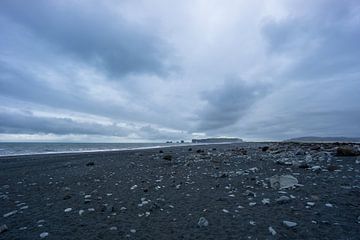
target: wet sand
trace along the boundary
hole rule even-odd
[[[336,156],[338,144],[252,143],[238,143],[236,144],[177,147],[131,151],[6,157],[0,157],[0,226],[7,226],[0,234],[0,239],[74,239],[360,239],[360,156]],[[269,180],[275,175],[281,176],[289,175],[299,182],[283,189],[271,185]]]

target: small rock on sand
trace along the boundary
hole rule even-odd
[[[17,213],[17,210],[13,210],[15,211],[12,211],[3,215],[4,218],[8,217]]]
[[[7,231],[8,229],[7,225],[5,224],[4,224],[0,226],[0,234]]]
[[[276,198],[276,203],[280,204],[284,204],[290,202],[290,198],[286,196],[283,196],[279,197],[277,200]]]
[[[200,217],[199,221],[198,222],[198,226],[201,227],[207,227],[209,223],[207,219],[204,217]]]
[[[72,211],[72,208],[67,208],[63,211],[65,212],[69,212]]]
[[[48,237],[49,233],[48,232],[44,232],[40,234],[40,238],[43,238]]]
[[[283,223],[286,227],[291,228],[292,228],[298,225],[297,223],[290,221],[283,221]]]
[[[275,189],[284,189],[292,187],[298,184],[298,179],[291,175],[282,175],[280,176],[276,175],[269,178],[270,184],[271,187]]]
[[[273,227],[269,226],[271,227],[268,228],[270,233],[274,236],[276,235],[276,232]]]

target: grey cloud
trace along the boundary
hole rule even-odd
[[[77,122],[69,118],[51,117],[44,117],[34,116],[31,112],[27,111],[18,112],[2,111],[0,114],[0,133],[12,133],[34,134],[47,133],[64,135],[69,134],[80,134],[93,135],[116,136],[126,136],[130,133],[125,129],[121,128],[115,125],[103,125],[95,123],[89,123]]]
[[[45,39],[55,45],[54,49],[73,57],[75,57],[91,64],[103,70],[111,76],[116,77],[122,76],[126,74],[137,73],[165,74],[168,69],[165,63],[169,52],[164,41],[155,33],[155,29],[143,29],[126,21],[122,18],[114,14],[111,10],[100,3],[95,1],[85,3],[81,1],[74,2],[52,1],[41,0],[32,2],[28,2],[19,0],[5,0],[0,2],[0,14],[28,28],[41,38]]]
[[[189,134],[188,133],[184,131],[180,132],[169,131],[167,130],[160,130],[151,126],[152,125],[148,125],[143,127],[141,127],[138,132],[138,133],[140,136],[140,137],[151,140],[183,140],[188,139]]]
[[[289,58],[295,60],[294,66],[288,69],[283,77],[292,79],[303,80],[318,78],[323,78],[351,73],[357,73],[360,66],[359,56],[360,54],[360,21],[356,20],[360,17],[360,5],[358,1],[320,1],[317,7],[316,4],[308,6],[305,16],[293,16],[277,21],[269,21],[263,28],[263,32],[268,45],[269,54],[281,55]]]
[[[239,79],[232,78],[227,80],[217,89],[203,93],[203,99],[206,103],[205,107],[198,113],[199,120],[199,124],[197,128],[198,131],[213,131],[224,127],[228,127],[234,124],[242,117],[243,117],[254,102],[265,94],[266,90],[265,86],[258,85],[254,86],[248,85]]]

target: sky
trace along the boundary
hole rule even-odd
[[[306,136],[337,136],[360,137],[360,1],[356,0],[255,0],[251,1],[231,0],[191,0],[177,1],[155,0],[149,1],[143,0],[102,1],[86,0],[0,0],[0,141],[122,142],[151,142],[210,137],[239,137],[248,141],[278,140]]]

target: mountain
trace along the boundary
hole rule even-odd
[[[360,137],[325,137],[309,136],[305,136],[307,137],[292,138],[284,141],[289,142],[360,142]]]

